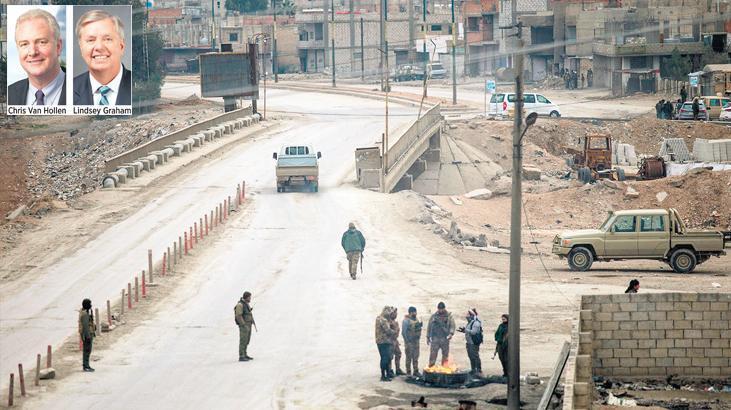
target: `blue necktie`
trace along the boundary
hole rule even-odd
[[[98,92],[101,94],[101,98],[99,102],[99,105],[109,105],[109,102],[106,95],[112,90],[107,86],[102,86],[98,88]]]
[[[44,105],[44,98],[45,96],[42,90],[37,90],[35,94],[36,100],[36,105]]]

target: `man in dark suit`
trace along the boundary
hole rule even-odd
[[[65,73],[60,66],[60,56],[62,48],[62,43],[59,26],[54,16],[43,9],[32,9],[22,14],[16,22],[15,41],[18,50],[20,65],[29,76],[8,86],[8,105],[65,105]]]
[[[125,48],[123,24],[119,18],[101,10],[91,10],[80,17],[76,26],[76,33],[82,57],[86,63],[88,71],[74,77],[74,105],[131,105],[131,72],[122,65],[121,61]]]

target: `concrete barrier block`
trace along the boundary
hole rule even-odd
[[[157,164],[161,165],[167,162],[167,159],[165,154],[161,151],[154,151],[149,154],[154,155],[157,157]]]
[[[166,146],[166,149],[169,149],[173,151],[173,156],[180,156],[182,153],[183,148],[182,145],[178,144],[172,144],[174,145],[170,145]]]
[[[115,188],[117,187],[119,183],[119,179],[117,174],[115,173],[111,173],[106,175],[102,178],[102,187],[107,189],[111,188]]]
[[[207,141],[211,141],[214,139],[215,133],[213,130],[208,129],[208,130],[203,131],[202,134],[204,135],[204,139]]]
[[[361,171],[359,183],[360,187],[367,189],[376,189],[380,187],[380,169],[362,169]]]
[[[148,159],[144,158],[140,158],[139,157],[138,162],[142,163],[144,172],[145,171],[148,171],[148,173],[151,169],[150,161]]]

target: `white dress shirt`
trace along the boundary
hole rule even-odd
[[[111,89],[106,95],[110,107],[116,105],[117,96],[119,95],[119,90],[122,79],[123,73],[123,69],[121,65],[120,65],[118,74],[114,78],[112,81],[107,84],[102,84],[96,80],[91,72],[89,72],[89,76],[94,104],[95,105],[99,105],[102,96],[98,89],[102,86],[105,85]]]
[[[61,92],[64,84],[65,72],[60,69],[58,75],[47,85],[41,89],[44,95],[44,105],[49,106],[58,105]],[[29,85],[26,100],[26,105],[37,105],[36,100],[36,93],[38,89],[34,87],[29,80]]]

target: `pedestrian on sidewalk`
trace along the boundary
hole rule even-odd
[[[497,354],[501,363],[503,372],[503,377],[508,377],[508,340],[509,336],[508,331],[508,325],[509,319],[508,314],[503,314],[501,317],[501,322],[496,331],[494,336],[496,343],[495,353],[493,355],[493,360]]]
[[[341,240],[341,245],[346,253],[349,266],[349,272],[352,279],[355,280],[356,278],[358,262],[362,257],[366,242],[364,237],[360,231],[356,229],[355,223],[351,222],[347,231],[343,233]]]
[[[664,103],[664,99],[662,99],[658,101],[655,106],[656,114],[656,118],[661,119],[662,117],[662,108]]]
[[[482,376],[481,361],[479,354],[479,347],[483,341],[482,325],[475,308],[467,311],[466,319],[467,321],[467,326],[459,328],[459,331],[465,334],[466,344],[466,348],[471,368],[471,373],[473,376],[480,377]]]
[[[681,88],[680,93],[681,102],[685,102],[687,99],[688,94],[686,90],[684,84]]]
[[[90,299],[87,298],[82,301],[82,307],[79,312],[79,318],[78,323],[79,333],[82,343],[82,367],[84,372],[93,372],[96,370],[90,367],[89,362],[92,349],[93,339],[95,336],[95,324],[92,309],[92,303]]]
[[[247,353],[248,344],[250,343],[252,326],[256,326],[252,311],[251,300],[252,295],[250,291],[245,291],[241,298],[235,306],[235,321],[239,329],[239,361],[242,362],[253,360]]]
[[[626,289],[624,293],[638,293],[640,287],[640,283],[638,279],[632,279],[629,283],[628,288]]]
[[[405,359],[406,375],[412,375],[412,366],[413,368],[413,376],[417,377],[421,376],[418,363],[420,346],[419,345],[423,324],[417,317],[417,309],[412,306],[408,308],[408,313],[404,318],[401,328],[402,335],[404,340],[405,352]]]
[[[582,89],[585,88],[585,77],[584,73],[581,73],[581,87]]]
[[[442,357],[442,366],[448,365],[449,355],[449,348],[450,341],[453,336],[456,329],[455,323],[451,313],[447,311],[444,302],[439,302],[437,306],[437,311],[431,317],[428,323],[427,332],[427,345],[430,345],[430,350],[429,367],[434,366],[440,350]]]
[[[593,86],[593,72],[591,68],[589,68],[587,72],[587,83],[589,88],[592,88]]]
[[[393,377],[393,373],[390,367],[390,362],[392,354],[392,346],[391,339],[393,336],[394,330],[390,327],[389,318],[391,314],[391,307],[385,306],[379,316],[377,316],[375,323],[375,338],[380,357],[380,361],[381,381],[391,381]]]
[[[664,104],[663,108],[664,114],[664,118],[668,120],[672,120],[673,118],[673,112],[674,110],[672,102],[668,99]]]
[[[696,97],[693,99],[692,106],[693,116],[693,120],[698,120],[699,118],[699,113],[700,105],[698,97]]]

